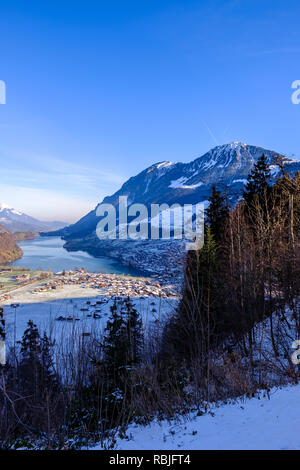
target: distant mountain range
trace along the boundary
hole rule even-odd
[[[267,159],[271,172],[274,181],[280,173],[279,160],[289,174],[293,175],[300,170],[300,160],[293,160],[282,155],[277,152],[239,142],[234,142],[229,144],[216,147],[205,154],[189,163],[175,163],[167,161],[154,164],[137,175],[128,179],[118,191],[112,195],[104,198],[103,203],[110,203],[117,206],[119,196],[128,196],[128,205],[134,203],[142,203],[148,205],[152,203],[165,203],[169,204],[178,203],[182,204],[202,202],[207,200],[211,194],[212,184],[216,184],[217,188],[222,190],[227,194],[230,201],[234,202],[240,197],[248,175],[254,164],[264,152]],[[52,235],[59,235],[68,240],[83,239],[92,235],[99,219],[96,215],[97,206],[94,210],[90,212],[76,223],[56,232]]]
[[[14,209],[5,204],[0,204],[0,224],[7,229],[12,232],[23,232],[27,231],[36,232],[46,232],[63,228],[67,225],[66,223],[57,221],[49,222],[41,221],[34,218]]]

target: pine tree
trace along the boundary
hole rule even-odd
[[[225,223],[229,216],[229,209],[226,197],[222,195],[220,191],[216,190],[216,186],[214,184],[212,187],[212,193],[209,199],[210,204],[209,205],[205,212],[206,217],[206,221],[210,228],[211,234],[213,235],[215,242],[220,242],[223,238],[222,236],[224,232]]]
[[[255,164],[254,167],[250,172],[247,179],[247,183],[245,189],[243,193],[243,197],[249,208],[253,203],[256,197],[262,198],[269,187],[269,182],[271,174],[264,153]]]
[[[185,273],[185,284],[182,299],[180,303],[177,316],[171,320],[170,324],[166,328],[164,334],[163,347],[166,352],[164,354],[170,357],[177,357],[180,362],[183,358],[189,361],[193,358],[199,357],[207,354],[209,348],[217,344],[218,339],[223,333],[223,324],[222,309],[220,309],[220,286],[222,279],[220,272],[220,266],[217,245],[212,234],[209,226],[207,225],[204,245],[201,250],[194,252],[189,252],[187,262]]]
[[[24,332],[21,342],[21,360],[18,367],[18,374],[23,391],[34,395],[34,400],[39,400],[43,398],[45,393],[54,392],[57,386],[57,382],[54,370],[51,354],[51,349],[53,345],[50,342],[46,334],[41,339],[37,326],[29,319],[27,328]]]
[[[111,315],[107,323],[105,330],[105,337],[103,347],[105,367],[110,379],[116,384],[120,381],[120,376],[124,371],[126,364],[127,348],[126,325],[126,320],[119,307],[115,298],[113,305],[110,307]]]
[[[17,369],[17,373],[19,380],[20,391],[33,397],[34,402],[41,400],[40,379],[40,355],[41,351],[40,342],[40,337],[37,326],[30,319],[27,324],[27,328],[24,332],[21,342],[21,359]]]
[[[139,314],[135,308],[130,298],[128,296],[125,302],[126,321],[127,339],[128,345],[127,360],[127,364],[131,366],[137,365],[141,361],[141,357],[143,341],[142,325],[142,321]]]
[[[33,361],[37,359],[41,353],[40,336],[37,326],[33,322],[32,320],[29,320],[27,324],[28,326],[23,335],[21,342],[21,354],[24,360],[29,361]]]
[[[124,302],[117,304],[116,299],[111,308],[111,316],[107,323],[105,330],[106,334],[104,342],[104,359],[108,369],[117,382],[120,379],[120,375],[123,375],[126,368],[138,364],[140,360],[143,340],[142,327],[142,322],[138,313],[131,301],[128,297]]]
[[[47,390],[51,390],[56,389],[57,385],[58,385],[57,376],[55,372],[52,351],[54,344],[49,339],[45,331],[43,336],[40,340],[40,345],[41,351],[40,355],[41,361],[41,365],[42,377],[41,377],[43,385]]]

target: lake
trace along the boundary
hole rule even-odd
[[[120,264],[119,262],[110,258],[102,257],[94,257],[84,251],[69,252],[63,248],[65,241],[58,237],[37,237],[36,239],[19,242],[18,244],[24,252],[23,257],[10,265],[14,266],[27,267],[33,270],[41,269],[46,271],[50,268],[53,272],[57,272],[65,270],[72,270],[77,267],[86,269],[90,272],[103,272],[119,274],[124,274],[139,275],[136,271]]]

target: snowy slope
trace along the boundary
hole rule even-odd
[[[7,346],[12,346],[14,331],[14,310],[11,306],[12,301],[19,304],[16,320],[16,340],[21,340],[28,321],[32,320],[38,327],[41,333],[45,330],[59,345],[78,337],[83,331],[87,331],[101,334],[105,327],[110,314],[110,308],[114,301],[112,297],[108,299],[102,295],[98,289],[86,287],[84,289],[80,286],[66,286],[61,290],[56,290],[33,295],[30,289],[17,289],[13,295],[13,299],[2,302],[6,323]],[[178,304],[178,298],[169,298],[149,297],[143,298],[133,297],[132,301],[139,312],[143,321],[144,328],[149,329],[160,317],[160,324],[174,312]],[[86,316],[95,312],[95,308],[87,304],[87,300],[93,304],[98,300],[107,300],[107,303],[96,308],[101,310],[101,317],[97,321]],[[54,321],[58,316],[73,316],[77,321],[64,322]],[[89,311],[82,312],[82,307]]]
[[[296,449],[300,450],[300,385],[290,386],[277,390],[273,389],[270,393],[270,400],[266,395],[256,398],[240,400],[236,403],[225,405],[211,409],[209,413],[202,416],[197,416],[196,412],[192,413],[181,422],[171,421],[154,422],[147,426],[131,425],[126,432],[128,439],[117,438],[116,449],[125,450],[207,450],[259,450],[268,449],[277,450]]]

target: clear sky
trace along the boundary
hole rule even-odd
[[[300,1],[267,0],[197,1],[189,0],[89,1],[15,1],[0,2],[0,79],[7,83],[7,105],[0,105],[0,155],[1,171],[0,200],[39,218],[73,221],[89,210],[106,195],[114,192],[129,177],[155,162],[164,160],[190,161],[216,145],[236,140],[282,152],[289,156],[300,156],[300,107],[291,103],[291,83],[300,77]]]

